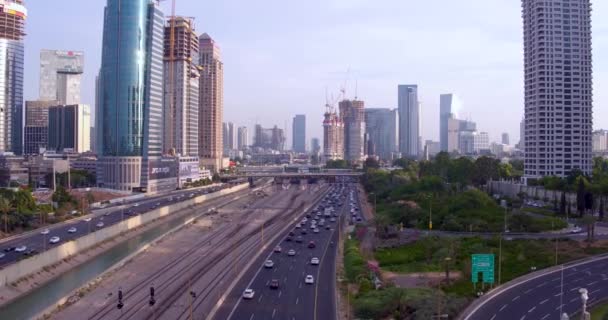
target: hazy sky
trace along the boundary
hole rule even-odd
[[[500,132],[510,132],[512,144],[519,140],[519,122],[523,114],[523,67],[522,28],[520,0],[424,0],[177,0],[177,14],[196,17],[196,31],[209,33],[221,46],[225,70],[225,119],[240,125],[252,126],[256,121],[265,126],[276,125],[289,128],[287,136],[291,136],[291,120],[294,114],[303,113],[307,115],[308,139],[322,136],[321,120],[324,109],[326,88],[337,98],[341,86],[347,82],[347,96],[354,97],[356,82],[358,98],[365,101],[367,107],[397,107],[397,84],[418,84],[422,110],[422,139],[439,139],[439,93],[456,93],[463,102],[461,117],[477,121],[479,130],[490,132],[491,140],[499,141]],[[84,102],[94,106],[94,82],[100,63],[104,0],[29,0],[26,45],[26,100],[38,98],[39,52],[41,48],[85,51],[86,62],[82,96]],[[608,112],[602,107],[608,100],[608,93],[603,89],[608,83],[608,38],[608,1],[595,0],[593,15],[594,101],[594,128],[608,128]],[[165,14],[170,16],[169,5],[164,2]]]

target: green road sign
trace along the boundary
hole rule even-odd
[[[494,272],[495,268],[494,261],[494,254],[472,254],[472,271],[471,275],[473,284],[479,282],[479,273],[483,274],[482,275],[482,282],[487,283],[494,284]]]

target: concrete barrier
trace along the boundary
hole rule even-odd
[[[87,235],[74,240],[69,241],[54,248],[12,264],[0,271],[0,286],[5,286],[29,275],[37,272],[48,266],[52,265],[95,246],[120,234],[144,225],[155,220],[169,215],[174,212],[180,211],[189,207],[195,205],[230,194],[243,190],[248,188],[248,184],[243,184],[230,188],[213,193],[199,196],[174,204],[162,207],[156,209],[140,215],[132,217],[121,222],[93,232]]]

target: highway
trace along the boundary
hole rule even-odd
[[[222,306],[215,315],[214,319],[256,320],[289,319],[324,320],[336,318],[335,291],[335,269],[336,247],[339,240],[338,227],[344,225],[351,207],[346,202],[351,191],[354,195],[353,206],[359,209],[355,188],[350,185],[338,191],[333,191],[307,213],[308,221],[297,228],[295,223],[290,227],[292,234],[281,235],[280,240],[270,246],[247,271],[227,297]],[[310,224],[316,213],[324,210],[319,207],[335,206],[338,217],[334,223],[328,219],[324,222],[329,224],[329,231],[323,226],[318,226],[319,233],[313,233]],[[246,288],[254,290],[253,299],[243,299],[243,293]],[[310,274],[314,279],[314,284],[306,284],[305,279]],[[279,287],[275,289],[270,288],[270,283],[274,280],[278,281]],[[264,265],[266,260],[272,260],[274,265],[271,269]],[[319,265],[310,264],[312,257],[321,260]],[[295,250],[295,256],[287,255],[290,250]],[[315,247],[309,248],[310,241],[314,241]],[[331,199],[337,199],[334,204],[327,203]],[[275,251],[276,245],[281,247],[280,252]],[[301,237],[302,242],[296,242],[297,237]]]
[[[591,261],[573,264],[564,266],[562,274],[561,268],[548,272],[543,272],[528,279],[525,277],[520,280],[503,288],[498,288],[467,309],[461,318],[465,320],[543,320],[560,319],[560,312],[567,313],[571,316],[575,313],[581,311],[582,304],[579,289],[586,288],[589,293],[589,303],[608,298],[608,257],[601,257]]]
[[[167,205],[187,200],[193,197],[215,192],[231,186],[226,184],[225,185],[177,191],[158,196],[128,202],[125,204],[110,208],[95,210],[92,214],[80,217],[60,223],[42,228],[0,241],[0,257],[0,268],[4,267],[21,259],[25,258],[29,255],[36,254],[68,241],[78,238],[98,229],[112,225],[130,217],[136,215]],[[55,236],[60,237],[60,242],[53,244],[50,243],[50,239]],[[21,246],[26,246],[26,251],[22,252],[18,252],[13,249]],[[48,234],[41,234],[43,229],[48,229]],[[76,228],[75,232],[67,232],[72,228]]]

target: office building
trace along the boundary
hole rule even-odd
[[[589,175],[592,170],[592,63],[591,36],[591,0],[522,0],[524,41],[525,117],[525,154],[524,179],[536,179],[546,176],[555,176],[564,177],[575,168]]]
[[[79,104],[74,105],[62,105],[49,107],[48,112],[48,145],[47,149],[58,153],[67,152],[82,153],[91,151],[90,126],[91,128],[91,111],[89,105]]]
[[[417,85],[399,85],[398,90],[399,129],[400,152],[405,156],[414,159],[419,157],[420,133],[420,106],[418,98],[418,89]]]
[[[228,150],[235,150],[237,145],[237,134],[235,124],[229,121],[228,125],[228,129],[227,133],[229,134],[223,138],[228,141],[227,142],[226,146]]]
[[[248,148],[249,144],[249,139],[248,128],[243,126],[244,127],[238,127],[237,132],[237,149],[241,151],[245,150]]]
[[[510,145],[510,138],[508,133],[502,133],[501,138],[502,144],[506,145]]]
[[[324,116],[323,126],[324,130],[324,137],[323,156],[325,160],[335,160],[344,159],[344,125],[337,113],[330,108],[329,107]]]
[[[451,118],[448,121],[448,152],[450,153],[471,154],[475,152],[474,141],[477,130],[476,122]]]
[[[436,155],[440,152],[442,151],[440,142],[435,141],[431,140],[426,140],[425,143],[425,150],[429,157],[432,157]]]
[[[48,135],[49,107],[57,105],[58,101],[26,101],[25,106],[24,146],[24,155],[33,155],[40,154],[41,150],[44,151],[48,146]]]
[[[369,140],[368,155],[373,155],[385,160],[389,160],[392,159],[392,155],[397,152],[399,147],[398,142],[398,136],[399,118],[397,109],[379,108],[370,108],[365,110],[365,119],[366,131]]]
[[[344,159],[353,162],[359,162],[364,160],[365,152],[365,115],[364,102],[359,100],[342,100],[339,104],[340,117],[344,126],[343,144],[344,146]]]
[[[22,0],[0,0],[0,91],[1,95],[0,102],[0,152],[12,152],[17,155],[23,154],[23,108],[24,64],[24,50],[25,22],[27,15],[27,11]]]
[[[286,138],[283,129],[281,129],[276,126],[272,128],[264,128],[259,124],[255,126],[255,131],[254,142],[253,147],[264,150],[275,151],[283,151]]]
[[[219,47],[211,37],[205,33],[199,37],[200,53],[199,62],[202,68],[200,80],[199,109],[199,156],[201,159],[201,164],[207,167],[214,172],[221,170],[223,161],[223,137],[222,133],[223,113],[223,65]]]
[[[319,138],[312,138],[311,141],[311,150],[313,154],[319,154],[321,151],[321,147]]]
[[[84,52],[72,51],[48,50],[44,49],[40,53],[40,72],[39,95],[39,100],[56,100],[61,105],[71,105],[80,103],[82,75],[84,71]]]
[[[293,118],[292,133],[292,151],[299,153],[306,153],[306,115],[297,115]]]
[[[452,94],[440,94],[440,141],[441,151],[448,151],[448,121],[453,118],[457,118],[457,114],[460,108],[461,104],[457,97]]]
[[[608,152],[608,131],[606,130],[598,130],[593,132],[592,144],[593,146],[593,153],[595,153],[599,154]]]
[[[176,17],[171,19],[165,24],[164,31],[164,126],[163,151],[167,154],[176,154],[189,157],[198,156],[199,146],[199,88],[200,68],[197,64],[199,52],[199,43],[191,18]]]
[[[154,1],[146,0],[134,0],[130,1],[108,0],[105,9],[102,62],[98,78],[97,99],[97,137],[99,159],[97,173],[99,186],[122,190],[138,190],[153,192],[175,189],[177,185],[177,162],[173,159],[162,157],[163,119],[163,60],[164,16]]]

